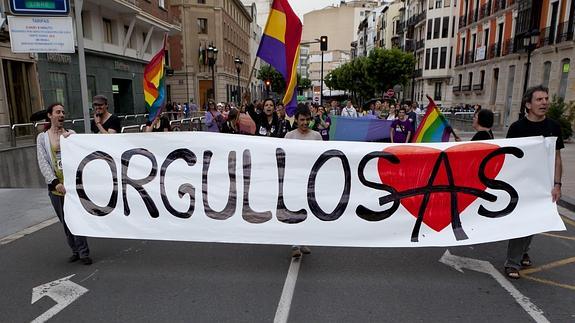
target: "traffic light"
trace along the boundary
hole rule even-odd
[[[323,51],[327,51],[328,49],[328,37],[326,36],[321,36],[320,39],[320,50]]]

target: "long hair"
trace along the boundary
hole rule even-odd
[[[550,90],[546,87],[542,85],[539,85],[528,88],[522,98],[522,99],[519,116],[519,120],[525,117],[527,109],[526,103],[531,103],[531,102],[533,98],[533,94],[536,92],[544,92],[548,94]]]
[[[48,106],[46,110],[47,114],[46,121],[49,122],[45,125],[44,130],[45,131],[49,130],[51,127],[51,122],[48,116],[48,114],[52,114],[53,112],[53,108],[56,106],[62,106],[63,108],[63,104],[59,102],[55,102]]]

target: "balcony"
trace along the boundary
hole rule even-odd
[[[479,92],[483,91],[483,84],[474,84],[472,88],[473,90],[474,91]]]
[[[408,26],[414,26],[426,19],[426,11],[424,11],[420,13],[419,14],[411,16],[408,20],[407,22]]]
[[[463,65],[464,61],[463,63],[463,55],[458,55],[456,56],[455,65],[456,67],[459,66]]]
[[[424,40],[420,40],[415,43],[415,49],[416,51],[424,48],[425,46],[425,42]]]
[[[466,26],[467,24],[467,15],[464,15],[459,18],[459,27],[460,29]]]
[[[397,34],[402,34],[404,32],[405,26],[405,22],[403,21],[399,23],[397,30]]]
[[[569,41],[574,39],[574,30],[575,24],[569,26],[569,22],[565,22],[560,24],[559,24],[558,28],[557,33],[556,43],[560,43],[565,41]]]
[[[479,11],[479,15],[478,19],[480,20],[489,16],[491,12],[491,2],[485,4],[483,4],[480,9]]]
[[[540,30],[540,35],[539,42],[538,46],[541,47],[554,44],[555,42],[555,30],[553,30],[549,27],[547,27]]]
[[[461,91],[463,92],[467,92],[471,91],[471,85],[464,85],[462,86],[461,87]]]
[[[505,56],[513,53],[514,51],[514,43],[513,39],[508,39],[504,41],[503,47],[502,56]]]
[[[457,86],[453,86],[453,90],[451,90],[455,93],[460,92],[461,90],[461,86],[459,85]]]
[[[473,10],[472,9],[470,13],[467,17],[467,25],[473,24],[472,23],[477,21],[476,12]]]
[[[491,44],[489,47],[487,55],[487,59],[491,59],[502,56],[501,55],[501,46],[498,44]]]
[[[474,54],[475,54],[473,50],[469,51],[468,50],[465,54],[464,62],[465,64],[469,64],[474,62]]]
[[[495,14],[497,12],[506,8],[506,0],[494,0],[493,9],[492,15],[493,14]]]

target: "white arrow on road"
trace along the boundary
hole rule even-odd
[[[32,321],[32,323],[41,323],[45,322],[69,305],[82,295],[89,291],[85,288],[69,280],[69,279],[75,275],[71,275],[61,279],[35,287],[32,292],[31,304],[33,304],[45,296],[52,298],[57,304],[41,315]]]
[[[549,322],[543,314],[543,311],[530,301],[530,299],[522,294],[489,262],[480,260],[452,255],[447,249],[446,251],[439,261],[463,273],[463,268],[480,272],[490,275],[506,290],[510,293],[519,305],[537,322]]]

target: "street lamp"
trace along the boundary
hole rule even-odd
[[[539,42],[539,37],[540,33],[538,29],[535,29],[525,33],[523,37],[523,45],[527,52],[527,59],[525,77],[524,79],[523,94],[525,94],[528,85],[530,65],[531,65],[530,58],[531,60],[531,53],[536,49]]]
[[[238,87],[237,91],[238,99],[238,104],[241,104],[241,94],[240,75],[243,62],[239,57],[236,57],[234,61],[238,77]]]
[[[215,74],[215,66],[217,59],[218,49],[214,46],[210,44],[208,48],[208,63],[211,69],[212,73],[212,82],[213,100],[217,102],[216,99],[216,95]]]

